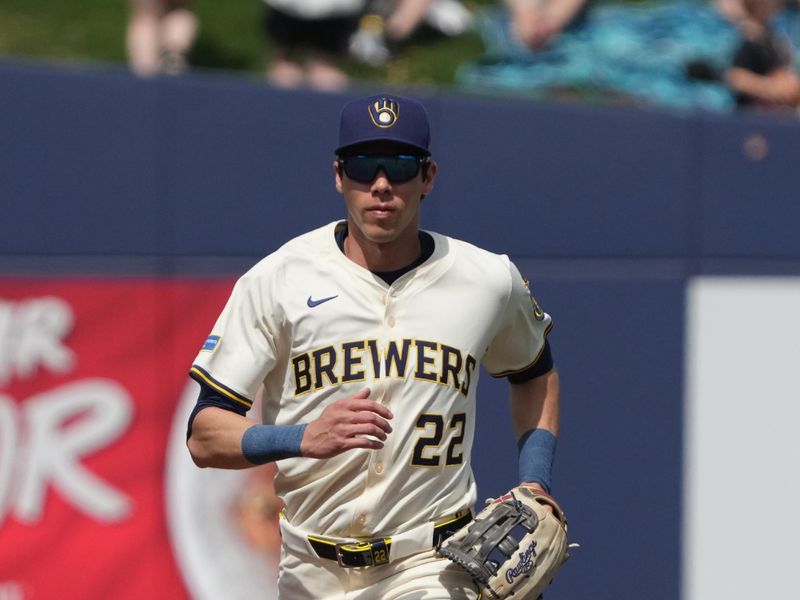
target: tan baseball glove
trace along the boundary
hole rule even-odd
[[[487,505],[472,522],[441,543],[437,550],[438,554],[449,559],[467,571],[489,599],[536,600],[550,583],[558,570],[569,557],[569,545],[567,539],[567,521],[561,508],[552,497],[539,490],[526,486],[517,486],[502,498],[487,500]]]

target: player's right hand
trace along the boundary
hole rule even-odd
[[[380,449],[392,428],[388,421],[393,418],[393,414],[387,407],[368,399],[371,391],[367,388],[351,396],[337,401],[325,408],[319,418],[308,423],[301,442],[301,453],[303,457],[320,458],[330,458],[353,448]]]

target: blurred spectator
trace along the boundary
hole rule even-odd
[[[365,7],[365,0],[263,0],[268,8],[264,22],[265,34],[272,43],[272,58],[267,67],[266,77],[274,84],[283,87],[296,87],[304,85],[323,90],[336,90],[345,88],[348,83],[348,77],[339,64],[346,53],[351,35],[356,31],[360,17]]]
[[[770,24],[771,20],[783,7],[781,0],[742,0],[746,15],[739,23],[743,39],[736,51],[731,66],[726,73],[725,80],[736,95],[737,105],[742,107],[796,108],[800,99],[800,79],[793,67],[793,53],[787,41],[774,33]]]
[[[390,40],[401,41],[406,39],[423,23],[447,35],[453,36],[462,34],[468,30],[472,22],[471,13],[457,0],[391,0],[382,2],[388,5],[386,21],[386,33]]]
[[[747,13],[742,0],[712,0],[710,4],[719,14],[732,23],[737,24],[747,17]]]
[[[188,67],[187,56],[196,38],[198,27],[198,18],[189,8],[190,0],[129,0],[130,9],[126,38],[128,61],[131,69],[140,76],[151,76],[160,72],[174,74],[185,71]]]
[[[786,0],[784,10],[780,12],[772,22],[774,32],[785,37],[789,42],[795,55],[795,64],[797,64],[800,53],[800,0]]]
[[[587,11],[588,0],[504,0],[511,17],[513,34],[524,44],[534,50],[542,49],[552,42],[561,32],[582,19]]]
[[[371,0],[360,22],[359,29],[350,40],[350,53],[356,59],[374,66],[381,66],[391,58],[392,50],[409,38],[420,26],[424,24],[448,36],[462,35],[472,27],[473,19],[471,12],[465,8],[459,0]]]

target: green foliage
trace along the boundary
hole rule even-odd
[[[1,0],[0,5],[0,54],[5,55],[60,60],[81,60],[106,63],[125,63],[125,35],[128,7],[124,0]],[[193,68],[263,73],[270,52],[269,41],[264,37],[262,23],[266,6],[259,0],[242,0],[227,2],[216,0],[194,0],[193,7],[200,20],[200,33],[189,61]],[[396,84],[452,85],[457,65],[482,54],[482,46],[477,34],[471,32],[461,36],[450,38],[423,27],[400,47],[394,59],[386,67],[375,68],[346,59],[342,67],[356,80],[381,80]],[[493,4],[493,0],[472,0],[464,3],[471,8]]]
[[[65,59],[78,59],[108,61],[121,61],[125,59],[124,36],[126,9],[123,1],[87,0],[60,2],[53,0],[3,0],[0,4],[0,53],[7,55]]]

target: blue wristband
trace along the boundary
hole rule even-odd
[[[259,425],[252,426],[244,432],[241,442],[241,449],[245,458],[252,463],[258,465],[287,458],[301,456],[300,448],[306,424],[288,425]]]
[[[548,430],[539,428],[525,432],[518,442],[519,460],[519,474],[520,482],[539,483],[548,494],[551,488],[552,472],[557,440],[556,436]]]

